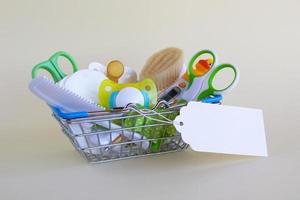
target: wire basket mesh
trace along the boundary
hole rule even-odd
[[[188,144],[183,141],[180,133],[176,131],[175,127],[170,123],[179,113],[181,106],[175,106],[156,110],[150,110],[150,112],[143,112],[142,110],[131,107],[122,110],[111,112],[100,112],[96,115],[82,118],[72,119],[65,119],[54,113],[53,115],[58,121],[64,133],[70,140],[73,145],[86,159],[89,163],[96,163],[130,158],[149,155],[180,151],[188,148]],[[168,119],[170,121],[165,121],[164,119]]]

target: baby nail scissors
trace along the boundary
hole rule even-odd
[[[196,100],[199,101],[203,100],[203,99],[212,95],[222,95],[225,91],[229,91],[235,86],[238,81],[239,77],[239,73],[238,69],[234,66],[230,64],[224,64],[216,65],[216,56],[212,51],[208,50],[202,50],[195,54],[191,59],[189,63],[187,76],[187,80],[188,84],[185,89],[185,91],[182,98],[188,101]],[[229,71],[231,72],[231,76],[229,81],[221,86],[217,86],[216,82],[225,75],[219,72]],[[208,56],[211,57],[207,59],[203,59],[204,56]]]
[[[71,64],[73,73],[77,71],[78,71],[78,67],[74,59],[67,53],[63,51],[58,51],[60,52],[57,52],[53,55],[47,60],[36,65],[32,70],[32,78],[35,78],[37,75],[39,70],[42,69],[43,69],[49,72],[56,83],[62,79],[66,76],[66,73],[63,72],[59,66],[57,61],[59,57],[63,57],[67,59]]]

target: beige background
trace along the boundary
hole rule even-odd
[[[0,157],[0,199],[167,199],[299,199],[300,169],[300,125],[299,65],[300,45],[300,1],[296,0],[276,1],[268,0],[228,1],[223,0],[199,1],[194,0],[140,1],[107,1],[37,1],[6,1],[0,0],[0,13],[1,110]],[[120,59],[127,65],[139,71],[149,55],[158,49],[176,45],[184,50],[187,59],[199,49],[208,48],[217,52],[221,60],[231,62],[239,66],[241,74],[239,87],[227,96],[223,104],[260,108],[264,110],[265,122],[269,154],[269,158],[259,158],[188,152],[116,162],[100,165],[90,165],[85,162],[64,137],[45,104],[31,94],[27,88],[32,66],[48,57],[57,50],[66,50],[74,56],[81,68],[85,68],[91,60],[105,63],[112,59]]]

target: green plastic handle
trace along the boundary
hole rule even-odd
[[[236,84],[234,84],[238,79],[238,72],[237,68],[230,64],[222,64],[213,69],[213,70],[209,76],[208,81],[208,88],[200,93],[197,98],[198,101],[200,101],[205,98],[211,95],[215,95],[216,93],[220,93],[230,89],[231,88]],[[223,89],[219,90],[213,87],[213,81],[215,77],[218,72],[224,69],[225,68],[229,68],[233,70],[234,74],[234,78],[230,84],[226,87]]]
[[[198,52],[191,58],[191,60],[189,62],[188,67],[188,71],[189,81],[187,89],[189,89],[190,88],[192,84],[194,79],[198,76],[193,73],[193,65],[196,60],[201,56],[205,54],[208,54],[212,56],[213,60],[212,66],[214,66],[216,60],[216,56],[215,55],[212,51],[208,50],[202,50]]]
[[[32,78],[34,79],[37,75],[39,70],[42,69],[43,69],[50,73],[55,82],[57,82],[64,78],[66,75],[60,68],[58,65],[57,61],[59,57],[63,57],[67,59],[71,64],[73,73],[77,71],[78,71],[78,67],[75,61],[72,56],[67,53],[63,51],[58,51],[60,52],[57,52],[53,55],[47,60],[36,65],[32,70]]]

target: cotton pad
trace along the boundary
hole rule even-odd
[[[80,70],[68,76],[61,80],[58,84],[63,87],[85,98],[90,100],[95,103],[99,102],[98,97],[98,90],[99,86],[103,80],[107,79],[107,78],[103,73],[102,71],[93,68],[89,68],[89,69]]]

